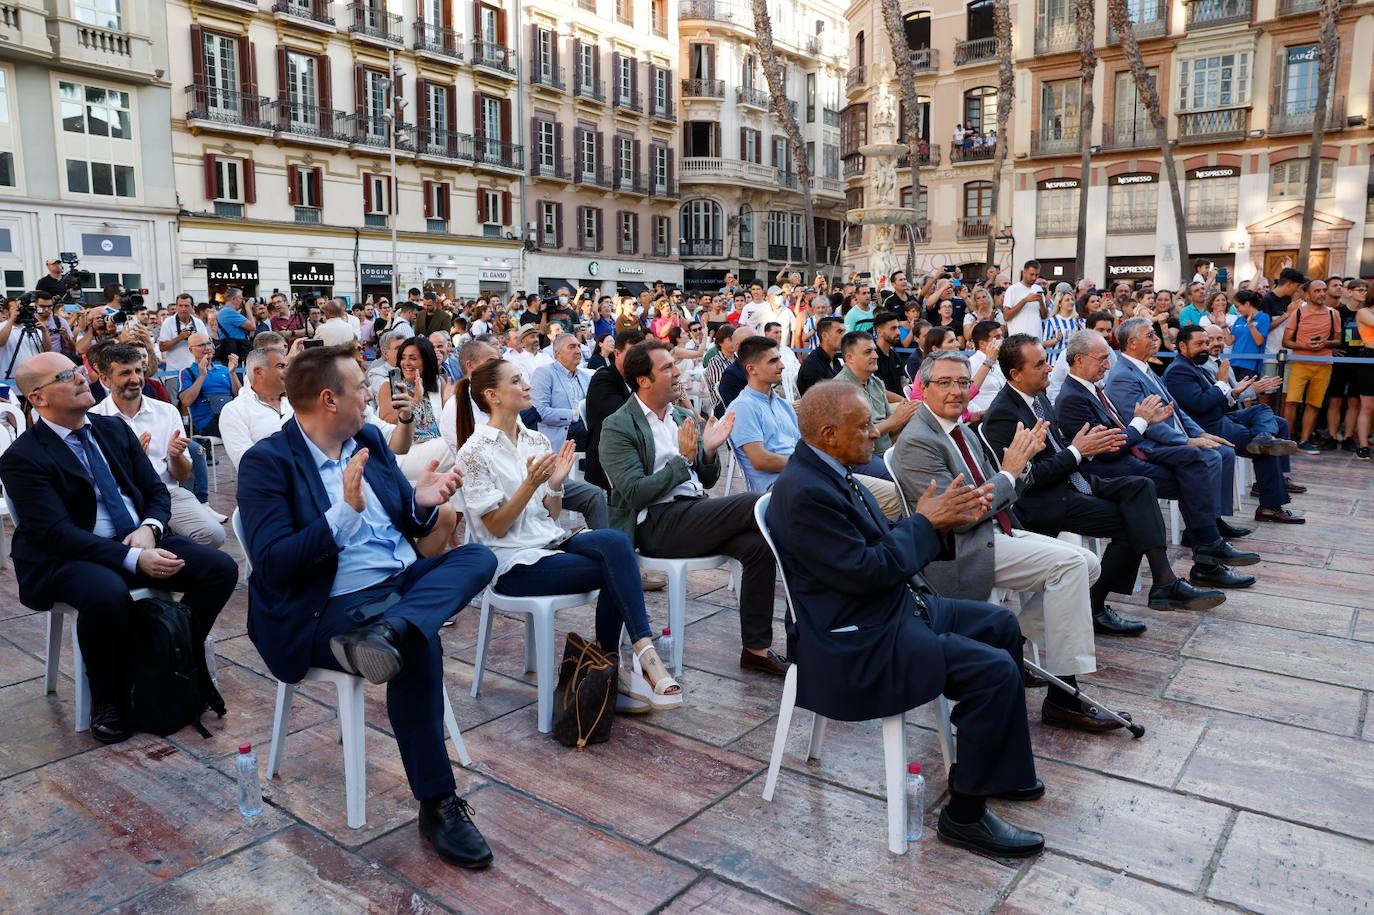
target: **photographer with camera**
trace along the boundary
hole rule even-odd
[[[238,361],[244,359],[251,348],[251,339],[257,331],[257,324],[245,303],[242,290],[232,286],[225,292],[222,304],[217,313],[217,319],[219,334],[216,356],[223,361],[227,362],[230,355],[236,356]]]
[[[74,359],[76,355],[75,340],[72,326],[62,314],[62,310],[50,291],[41,288],[35,290],[34,295],[40,326],[48,332],[51,351],[62,353]],[[67,306],[79,312],[79,306]]]
[[[63,298],[66,291],[66,285],[62,278],[63,266],[61,259],[56,257],[46,259],[45,265],[47,272],[45,276],[38,279],[35,285],[35,291],[48,293],[50,298],[56,300]]]
[[[157,336],[157,345],[168,371],[179,371],[192,365],[195,361],[188,345],[189,337],[195,333],[208,334],[206,326],[194,314],[194,302],[191,294],[183,293],[177,296],[174,303],[174,312],[163,321]]]
[[[36,302],[40,293],[30,292],[21,297],[7,299],[5,311],[5,320],[0,323],[0,369],[4,370],[3,379],[14,378],[15,368],[36,354],[51,351],[51,343],[47,329],[39,324]]]

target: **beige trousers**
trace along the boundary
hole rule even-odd
[[[1047,536],[1016,529],[1010,537],[999,532],[995,534],[995,586],[1022,593],[1021,611],[1018,615],[1023,635],[1041,647],[1043,667],[1052,674],[1063,676],[1089,673],[1096,670],[1095,651],[1089,588],[1099,577],[1100,565],[1097,556],[1090,551]]]
[[[226,535],[224,525],[216,520],[209,512],[209,507],[199,502],[190,490],[177,486],[169,486],[168,490],[171,497],[171,508],[168,528],[171,533],[188,537],[197,543],[219,549],[224,544]]]

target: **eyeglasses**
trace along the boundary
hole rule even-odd
[[[968,390],[972,387],[972,382],[970,378],[947,378],[932,379],[926,386],[943,390],[948,390],[953,387],[957,386],[960,390]]]
[[[56,375],[49,381],[30,389],[30,394],[43,388],[55,384],[61,384],[70,383],[78,374],[78,369],[72,368],[61,372]]]

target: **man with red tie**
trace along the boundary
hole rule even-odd
[[[993,483],[990,508],[976,522],[952,530],[954,559],[929,563],[923,573],[938,594],[955,599],[987,600],[994,587],[1026,593],[1019,619],[1023,635],[1041,646],[1043,667],[1073,687],[1076,676],[1096,671],[1094,636],[1089,590],[1100,574],[1099,560],[1091,551],[1023,529],[1011,508],[1029,482],[1032,457],[1046,446],[1047,421],[1028,429],[1020,425],[1000,461],[987,452],[977,434],[959,420],[970,398],[971,380],[967,358],[958,351],[942,351],[927,356],[919,369],[924,402],[895,443],[895,477],[909,504],[914,504],[932,481],[941,490],[959,476],[976,486]],[[1043,723],[1098,733],[1120,727],[1118,721],[1052,684],[1042,707]]]

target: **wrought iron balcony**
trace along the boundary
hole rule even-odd
[[[1146,123],[1137,121],[1121,124],[1103,123],[1102,149],[1126,149],[1159,148],[1161,139],[1160,132]]]
[[[463,59],[461,35],[454,30],[417,20],[414,24],[415,36],[413,48],[417,51],[437,55],[452,60],[458,61]]]
[[[529,68],[529,81],[531,85],[541,86],[560,92],[564,90],[566,86],[563,68],[536,64]]]
[[[390,44],[403,45],[402,18],[399,14],[390,13],[383,6],[365,2],[355,2],[348,5],[350,24],[348,28],[349,32]]]
[[[958,236],[962,239],[985,239],[992,232],[992,216],[966,216],[960,218],[958,228]]]
[[[720,79],[704,79],[693,78],[681,80],[681,90],[684,97],[724,99],[724,81]]]
[[[676,113],[674,104],[672,98],[660,99],[651,97],[649,103],[649,113],[652,118],[673,122],[676,122]]]
[[[1052,132],[1032,131],[1030,151],[1032,156],[1066,155],[1078,152],[1080,148],[1076,125],[1067,125],[1061,129]]]
[[[934,48],[922,48],[909,51],[909,60],[915,73],[920,74],[937,72],[939,68],[939,50]]]
[[[610,180],[607,170],[602,166],[590,165],[584,163],[574,168],[572,178],[573,184],[606,188],[610,188]]]
[[[481,136],[470,138],[473,150],[472,160],[475,164],[507,169],[522,170],[524,161],[523,148],[521,144]]]
[[[574,93],[576,98],[584,99],[604,104],[606,99],[605,94],[604,81],[598,80],[588,80],[584,78],[576,85]]]
[[[1187,5],[1187,27],[1189,31],[1221,26],[1236,23],[1249,23],[1252,13],[1252,0],[1191,0]]]
[[[472,141],[471,136],[452,131],[424,127],[414,130],[414,151],[419,155],[452,160],[472,160]]]
[[[207,121],[222,125],[247,128],[269,129],[274,126],[271,109],[271,100],[266,97],[254,95],[246,95],[239,92],[201,85],[185,86],[187,98],[187,120]]]
[[[349,142],[351,138],[346,128],[347,118],[344,112],[311,104],[288,101],[277,101],[272,103],[275,128],[283,133],[305,138],[343,142]]]
[[[1059,53],[1075,49],[1078,45],[1076,27],[1074,23],[1069,21],[1054,21],[1042,28],[1037,28],[1035,39],[1035,50],[1037,54]]]
[[[1237,107],[1203,111],[1180,113],[1178,117],[1178,143],[1183,144],[1191,144],[1240,140],[1247,136],[1249,108]]]
[[[1134,36],[1138,41],[1159,37],[1168,33],[1168,4],[1163,0],[1144,0],[1139,9],[1131,9]],[[1117,44],[1121,38],[1109,21],[1107,36],[1107,44]],[[1133,17],[1140,16],[1138,20]]]
[[[1306,133],[1312,132],[1316,115],[1316,104],[1315,99],[1286,100],[1279,97],[1270,112],[1268,134],[1272,136]],[[1331,97],[1328,102],[1328,112],[1325,131],[1339,131],[1345,127],[1345,97]]]
[[[996,154],[996,143],[989,145],[966,147],[959,145],[951,145],[951,163],[985,162],[993,160]]]
[[[737,87],[736,94],[737,103],[748,106],[767,110],[770,106],[770,96],[766,91],[753,87]]]
[[[512,76],[515,72],[515,53],[512,48],[480,40],[473,41],[470,47],[470,61],[473,66],[485,68],[489,71],[503,75]]]
[[[644,176],[637,171],[625,172],[620,169],[616,169],[613,176],[612,189],[617,191],[642,195],[647,193]]]
[[[530,176],[534,178],[543,178],[564,181],[571,180],[571,174],[567,159],[558,157],[546,157],[536,154],[531,159],[529,170]]]
[[[866,77],[866,70],[863,64],[855,67],[851,67],[846,74],[846,91],[851,91],[865,85]]]
[[[273,13],[294,17],[324,26],[334,27],[336,23],[328,0],[275,0],[272,6]]]
[[[686,257],[721,257],[723,253],[723,241],[718,239],[709,240],[684,239],[680,241],[679,250],[680,255]]]
[[[1158,216],[1157,212],[1136,212],[1129,210],[1109,209],[1107,215],[1107,234],[1154,234],[1157,228]]]
[[[957,42],[955,48],[954,63],[956,67],[971,64],[977,64],[995,60],[997,55],[997,42],[995,37],[986,37],[982,38],[972,39]]]

